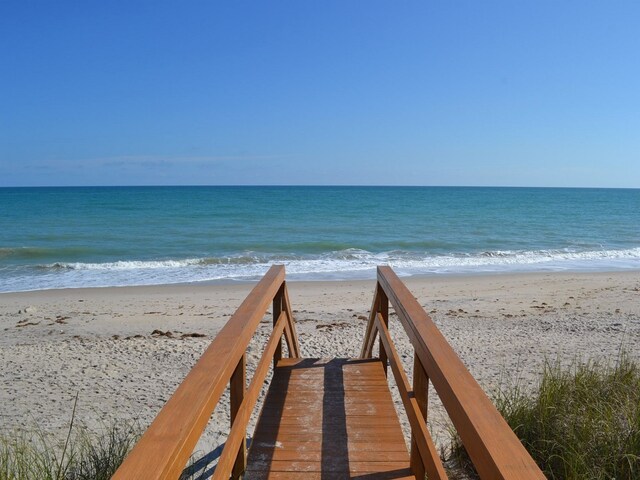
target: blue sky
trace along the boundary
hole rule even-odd
[[[2,0],[0,6],[0,186],[77,185],[217,184],[482,185],[640,187],[640,1],[394,1],[130,2]]]

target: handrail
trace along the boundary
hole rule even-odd
[[[269,367],[270,359],[277,349],[279,339],[282,335],[286,324],[286,315],[283,311],[277,321],[272,334],[266,346],[264,354],[260,360],[253,378],[242,402],[237,412],[229,435],[219,459],[213,476],[213,480],[228,480],[229,475],[233,468],[236,461],[237,454],[242,445],[246,435],[246,429],[252,411],[261,389]]]
[[[411,293],[389,266],[378,267],[375,295],[361,354],[362,358],[371,358],[376,336],[380,335],[380,356],[385,365],[388,357],[410,421],[412,432],[411,467],[417,478],[423,478],[425,471],[430,478],[445,478],[439,459],[427,458],[433,455],[430,435],[421,428],[426,415],[428,382],[431,381],[454,425],[480,477],[490,479],[545,479],[542,472],[433,322]],[[408,384],[387,329],[389,301],[393,307],[414,348],[414,378],[413,391],[407,392]]]
[[[427,428],[426,419],[421,413],[418,403],[418,401],[412,393],[406,374],[402,368],[402,365],[394,345],[391,339],[388,329],[380,314],[378,313],[375,320],[375,326],[379,333],[384,349],[389,357],[390,364],[413,432],[417,431],[417,434],[413,436],[416,446],[421,458],[424,462],[425,471],[430,479],[447,479],[446,473],[437,453],[435,445]]]
[[[282,337],[284,333],[290,358],[298,358],[300,354],[299,346],[286,286],[284,265],[272,266],[235,312],[179,386],[112,478],[117,480],[134,479],[178,479],[222,394],[230,384],[232,428],[215,473],[217,478],[239,478],[246,464],[246,427],[268,369],[271,356],[276,362],[281,356]],[[273,302],[274,329],[248,389],[246,389],[246,350],[251,339],[271,302]]]

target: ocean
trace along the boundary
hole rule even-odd
[[[375,279],[375,265],[389,264],[401,275],[438,275],[544,271],[596,271],[640,269],[640,190],[604,189],[423,187],[193,187],[106,187],[0,188],[0,292],[79,287],[120,286],[199,282],[222,283],[256,280],[274,263],[285,263],[289,279],[297,280]]]

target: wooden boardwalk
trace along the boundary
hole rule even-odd
[[[418,479],[444,480],[447,474],[427,428],[428,388],[431,383],[439,396],[481,479],[542,480],[544,475],[416,299],[389,267],[378,267],[377,281],[360,357],[356,359],[302,359],[286,283],[284,266],[273,266],[242,303],[177,389],[112,478],[116,480],[179,479],[223,393],[229,391],[231,424],[229,433],[213,473],[213,480],[245,479],[374,480]],[[247,347],[270,306],[272,310],[273,329],[248,385],[246,375]],[[407,374],[390,335],[390,305],[394,310],[400,324],[413,346],[413,370]],[[391,396],[387,376],[390,368],[411,429],[411,437],[405,440]],[[274,374],[249,449],[247,445],[247,427],[271,368]]]
[[[416,479],[411,473],[409,455],[390,393],[385,373],[379,360],[345,359],[283,359],[278,362],[253,439],[248,458],[246,480],[287,479],[362,479],[371,480]]]

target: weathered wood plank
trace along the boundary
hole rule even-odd
[[[277,366],[283,368],[287,367],[293,370],[298,369],[302,369],[306,373],[316,370],[321,371],[325,371],[334,369],[337,370],[346,371],[361,368],[365,368],[376,369],[376,365],[377,361],[372,362],[371,359],[354,358],[346,359],[324,358],[283,358]],[[348,363],[344,363],[336,362],[337,359],[343,361],[348,360]]]
[[[334,408],[344,408],[344,411],[347,416],[363,416],[375,418],[391,414],[395,412],[393,405],[385,400],[384,403],[379,400],[367,399],[367,403],[364,409],[361,401],[342,402],[336,397],[331,397],[329,401],[324,403],[322,399],[318,398],[313,402],[300,403],[287,397],[282,409],[272,410],[263,413],[263,417],[270,417],[281,418],[283,410],[287,412],[287,417],[297,417],[313,415],[316,418],[322,419],[323,415],[322,410],[314,409],[314,405],[321,407],[322,405]]]
[[[391,427],[395,426],[398,422],[397,418],[391,417],[378,417],[371,415],[346,415],[346,411],[343,416],[339,415],[335,416],[328,416],[314,412],[300,413],[291,416],[287,410],[284,416],[278,416],[264,415],[261,417],[262,421],[262,426],[270,425],[276,427],[281,427],[283,430],[289,427],[302,428],[308,428],[309,424],[320,425],[324,428],[328,426],[341,425],[346,425],[347,428],[354,427],[352,428],[361,427],[366,428]]]
[[[283,448],[279,448],[272,450],[268,448],[255,448],[252,455],[257,458],[270,456],[274,461],[291,461],[298,460],[303,456],[307,462],[321,462],[323,455],[335,457],[343,453],[337,448],[322,449],[321,448],[310,450],[303,448],[287,449]],[[382,451],[378,449],[364,450],[353,450],[348,452],[349,462],[382,462],[397,461],[402,462],[406,461],[406,447],[403,451]]]
[[[360,405],[363,399],[367,400],[373,405],[379,405],[383,407],[394,405],[385,395],[385,391],[359,391],[349,390],[343,395],[334,391],[312,392],[306,392],[303,394],[298,393],[291,395],[275,394],[271,397],[280,399],[281,403],[281,410],[298,406],[302,408],[313,408],[305,404],[318,405],[336,403],[343,404],[349,408]]]
[[[354,452],[399,452],[406,453],[406,447],[403,443],[389,442],[382,442],[377,439],[366,441],[353,441],[349,438],[348,445],[349,453]],[[299,436],[295,440],[291,439],[285,440],[279,439],[276,450],[289,451],[296,451],[301,450],[311,452],[320,452],[322,449],[322,442],[305,436],[302,442],[297,440],[304,437]],[[276,447],[275,443],[260,442],[254,438],[252,448],[256,451],[266,448],[270,449]],[[332,451],[331,446],[327,450]]]
[[[372,425],[360,425],[346,424],[344,430],[344,435],[349,436],[352,434],[366,438],[367,435],[375,437],[379,434],[383,435],[385,434],[392,438],[397,431],[396,425],[382,425],[378,426]],[[328,431],[329,425],[315,424],[304,425],[306,426],[290,425],[281,425],[276,429],[279,435],[299,435],[311,433],[323,433],[332,438],[342,441],[343,439],[338,435],[333,435]],[[273,428],[273,423],[264,424],[264,428]],[[404,439],[400,431],[398,438]],[[332,424],[331,427],[335,428],[335,424]]]
[[[415,476],[413,476],[408,468],[400,469],[382,472],[372,471],[363,471],[355,473],[339,472],[332,472],[330,476],[321,472],[282,472],[278,471],[270,472],[260,472],[254,471],[248,472],[244,479],[249,480],[327,480],[328,477],[332,480],[415,480]]]
[[[380,473],[390,471],[402,470],[407,468],[408,463],[405,461],[355,462],[349,461],[348,467],[344,468],[338,463],[335,457],[325,462],[317,462],[301,460],[292,460],[286,461],[274,460],[270,460],[268,467],[269,471],[292,472],[343,472],[347,473],[370,472],[376,472]],[[263,471],[264,467],[254,464],[250,464],[246,472],[257,471]]]
[[[321,428],[314,431],[308,431],[302,432],[296,429],[278,432],[277,439],[270,433],[258,435],[254,436],[252,445],[263,444],[267,446],[271,445],[274,448],[279,448],[280,443],[289,442],[300,442],[304,443],[313,442],[318,442],[322,443],[326,438],[331,439],[331,435],[323,433]],[[371,437],[371,430],[353,429],[348,434],[347,444],[356,443],[370,443],[373,441],[377,441],[381,443],[396,443],[404,446],[405,450],[404,437],[401,431],[399,432],[395,429],[382,429],[375,432],[375,437]],[[342,440],[338,436],[335,439]]]

